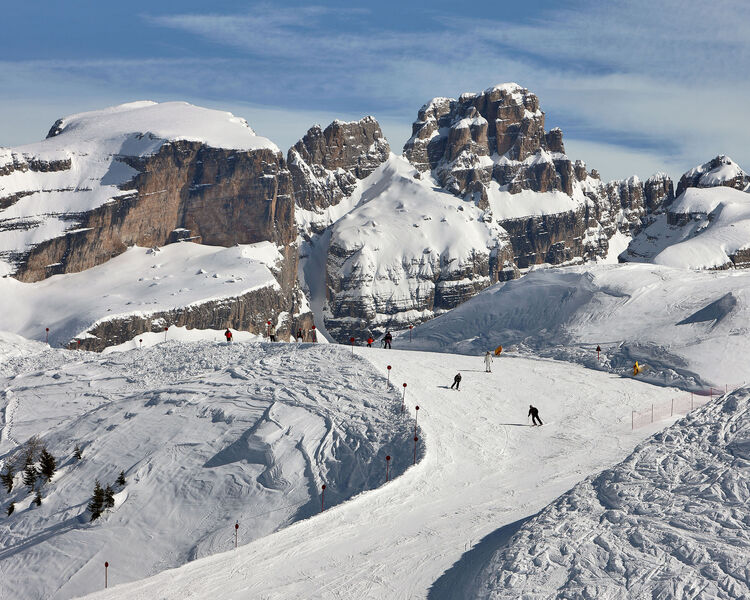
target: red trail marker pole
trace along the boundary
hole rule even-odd
[[[317,342],[316,330],[316,326],[314,324],[312,327],[312,342],[315,343]]]
[[[411,343],[412,339],[412,333],[413,325],[409,325],[409,335],[410,335],[409,340]]]
[[[350,337],[349,341],[350,341],[351,345],[352,355],[354,352],[354,345],[355,339],[354,337]]]
[[[143,338],[139,339],[140,348],[142,349],[142,345],[143,341],[142,339]]]
[[[165,326],[164,330],[165,334],[165,341],[166,343],[167,339],[168,326]]]
[[[45,328],[46,334],[46,342],[49,346],[49,327]]]
[[[238,520],[235,524],[235,549],[237,548],[238,544],[238,527],[239,529]]]
[[[104,564],[105,570],[105,590],[108,586],[108,568],[109,564],[106,560]]]
[[[419,408],[418,404],[415,408],[415,437],[417,433],[418,419],[418,415]]]
[[[324,498],[326,486],[325,484],[322,485],[321,504],[321,512],[325,511],[324,510]]]
[[[598,344],[596,348],[597,354],[597,360],[600,361],[600,353],[601,349],[599,345]]]
[[[401,411],[403,414],[405,407],[405,393],[407,385],[406,383],[403,383],[403,389],[402,400]]]
[[[389,466],[391,458],[390,455],[387,455],[386,458],[386,482],[390,481],[389,480]]]
[[[416,457],[417,443],[419,439],[415,434],[414,439],[414,454],[413,465],[417,464],[416,463]]]
[[[387,365],[387,387],[389,387],[390,373],[392,367],[390,366],[392,365]]]

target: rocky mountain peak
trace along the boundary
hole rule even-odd
[[[293,179],[296,203],[302,209],[316,211],[335,205],[352,193],[357,181],[366,177],[389,157],[390,148],[376,119],[370,115],[358,121],[347,122],[335,120],[323,130],[319,125],[312,126],[302,139],[288,151],[287,160]]]
[[[725,186],[744,191],[750,191],[750,176],[743,171],[731,158],[725,155],[719,155],[711,160],[690,170],[683,174],[679,181],[676,196],[680,196],[689,187],[708,187]]]

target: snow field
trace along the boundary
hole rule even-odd
[[[326,482],[326,506],[330,507],[383,482],[385,454],[394,454],[391,475],[397,478],[411,463],[413,427],[398,414],[399,398],[384,389],[382,378],[360,357],[336,346],[304,344],[190,343],[171,341],[156,347],[106,355],[50,349],[16,361],[16,373],[0,381],[0,461],[4,465],[27,438],[38,434],[59,462],[59,475],[42,489],[44,500],[38,509],[17,474],[12,494],[0,491],[3,510],[13,500],[17,508],[12,516],[0,515],[0,597],[11,599],[72,598],[100,588],[104,560],[110,562],[109,577],[112,584],[140,578],[234,547],[234,520],[238,520],[241,545],[320,511],[320,486]],[[96,480],[113,485],[121,469],[128,480],[123,490],[117,487],[116,507],[92,523],[86,510]],[[83,461],[71,457],[76,443],[82,449]]]
[[[640,440],[651,434],[655,428],[630,432],[629,411],[674,395],[674,391],[556,361],[511,357],[495,360],[492,373],[485,373],[482,357],[360,348],[354,354],[367,357],[385,377],[387,363],[393,366],[391,381],[399,393],[407,381],[406,402],[411,418],[418,403],[420,428],[424,431],[425,458],[399,478],[318,515],[257,540],[232,553],[215,555],[155,577],[93,594],[92,598],[164,599],[213,598],[451,598],[467,583],[461,579],[466,573],[457,560],[497,530],[534,514],[583,478],[624,458]],[[528,428],[526,415],[530,401],[539,408],[545,427]],[[460,393],[448,388],[457,369],[464,374]],[[411,463],[411,447],[406,445],[406,463]]]

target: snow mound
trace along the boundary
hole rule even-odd
[[[281,257],[277,246],[269,242],[227,248],[182,242],[155,249],[133,247],[103,264],[78,273],[57,275],[35,283],[24,283],[9,277],[0,278],[0,314],[4,315],[4,327],[28,338],[44,341],[47,327],[51,346],[57,346],[83,334],[98,322],[134,315],[144,316],[167,310],[219,299],[238,297],[250,291],[266,287],[278,289],[279,285],[270,270]]]
[[[739,384],[745,371],[744,358],[750,350],[747,340],[747,323],[750,318],[750,272],[745,270],[701,272],[644,264],[598,265],[536,270],[517,280],[496,284],[449,312],[414,329],[410,348],[479,355],[500,345],[507,349],[530,350],[545,356],[580,362],[594,368],[611,370],[625,375],[631,372],[635,359],[651,367],[642,376],[656,383],[684,386]],[[595,347],[602,347],[601,362],[597,361]],[[408,339],[408,334],[400,333],[399,344]]]
[[[382,484],[386,453],[410,458],[391,462],[391,476],[398,476],[410,465],[413,428],[405,427],[397,415],[400,399],[396,390],[386,391],[384,379],[364,360],[339,347],[307,344],[226,344],[169,342],[155,348],[103,355],[56,350],[57,364],[33,359],[17,365],[17,374],[0,380],[0,470],[17,456],[30,436],[38,436],[57,459],[59,469],[52,482],[41,486],[43,501],[38,508],[17,473],[11,494],[2,489],[3,509],[0,531],[0,563],[3,597],[12,600],[72,598],[100,589],[103,561],[116,565],[118,583],[139,579],[233,547],[236,521],[240,546],[321,511],[320,485],[326,483],[325,504],[327,508]],[[96,480],[114,486],[116,506],[92,523],[87,507]],[[114,485],[120,471],[125,471],[125,486]],[[82,450],[82,461],[72,457],[76,444]],[[5,507],[14,501],[15,512],[6,518]]]
[[[750,502],[750,392],[747,387],[702,408],[639,446],[623,463],[579,484],[523,526],[494,556],[467,597],[480,598],[594,598],[605,600],[632,598],[658,598],[662,600],[697,599],[743,599],[750,596],[750,530],[747,510]]]

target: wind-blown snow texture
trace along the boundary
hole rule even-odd
[[[0,470],[28,438],[38,434],[60,465],[53,481],[42,486],[43,503],[36,508],[18,473],[11,495],[1,490],[3,512],[0,518],[0,598],[24,600],[74,597],[100,588],[103,561],[117,566],[116,582],[135,580],[232,547],[235,519],[240,523],[239,538],[241,545],[320,511],[320,485],[327,482],[326,505],[330,507],[383,482],[384,455],[411,456],[413,428],[403,426],[398,413],[399,397],[385,390],[383,379],[365,360],[340,347],[302,344],[227,344],[170,342],[154,348],[102,355],[41,348],[41,344],[26,344],[26,354],[4,363],[0,372]],[[116,487],[116,507],[92,523],[86,510],[96,480],[113,485],[121,469],[128,480],[124,488]],[[18,339],[3,334],[0,348],[17,352]],[[412,461],[393,460],[391,476],[399,476]],[[79,444],[84,458],[78,462],[72,455],[75,444]],[[15,501],[15,512],[6,518],[5,507]]]
[[[750,390],[744,388],[697,411],[641,445],[622,464],[580,484],[524,525],[494,557],[465,597],[486,599],[515,598],[587,598],[605,600],[644,598],[666,600],[747,599],[750,593]]]

